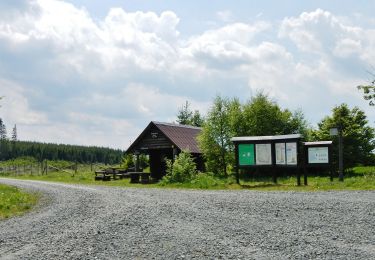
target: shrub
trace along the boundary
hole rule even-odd
[[[193,187],[204,189],[206,189],[219,186],[224,184],[216,177],[215,177],[213,173],[209,172],[207,173],[198,173],[191,181],[191,185],[192,183]]]
[[[188,182],[197,174],[196,165],[191,155],[188,151],[183,151],[176,157],[177,158],[173,161],[169,159],[166,159],[167,170],[165,175],[162,180],[163,183],[181,183]]]
[[[135,167],[134,158],[133,159],[133,154],[126,154],[123,158],[121,165],[121,167],[127,169],[131,167]]]

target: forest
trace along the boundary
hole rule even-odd
[[[60,144],[47,143],[1,139],[0,142],[0,161],[7,160],[19,157],[30,156],[35,158],[40,161],[46,160],[55,160],[76,161],[80,163],[93,163],[116,164],[121,162],[123,155],[123,150],[91,146],[84,146]]]

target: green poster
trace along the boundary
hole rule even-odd
[[[243,166],[248,165],[253,165],[255,164],[254,151],[254,144],[239,144],[238,147],[239,165]]]

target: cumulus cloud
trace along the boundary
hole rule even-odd
[[[18,8],[11,8],[10,15],[0,17],[0,92],[7,97],[0,111],[0,116],[10,122],[24,125],[19,131],[19,136],[26,139],[99,145],[126,148],[150,120],[173,121],[179,107],[188,99],[192,104],[192,108],[206,112],[215,94],[240,97],[244,101],[257,91],[262,89],[286,107],[293,109],[303,106],[309,120],[316,122],[329,112],[333,105],[342,101],[357,105],[362,101],[355,89],[361,75],[353,66],[362,67],[375,58],[375,35],[372,30],[351,24],[329,12],[320,9],[284,19],[281,23],[270,21],[260,21],[252,23],[236,22],[230,11],[216,14],[228,24],[194,35],[182,35],[178,29],[180,19],[174,11],[152,12],[128,12],[121,8],[112,8],[103,19],[95,19],[87,10],[62,1],[49,0],[17,1]],[[294,44],[298,50],[289,47]],[[46,134],[40,135],[41,128]]]
[[[33,124],[41,125],[47,123],[48,119],[46,115],[43,111],[37,111],[30,108],[26,93],[22,87],[13,82],[5,80],[0,79],[0,92],[2,95],[1,106],[1,114],[4,114],[4,120],[9,122],[16,123],[26,125],[35,125]]]

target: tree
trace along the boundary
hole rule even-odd
[[[204,123],[204,119],[201,115],[199,111],[200,110],[195,110],[193,115],[191,119],[191,125],[194,126],[198,127],[202,127]]]
[[[179,110],[177,116],[177,121],[179,124],[186,125],[190,125],[200,127],[203,125],[204,121],[203,117],[200,114],[199,110],[195,110],[194,113],[190,108],[190,104],[187,100],[185,104]]]
[[[375,102],[374,104],[375,98],[375,79],[371,81],[369,85],[363,85],[357,86],[358,89],[363,91],[363,96],[365,100],[369,101],[369,105],[371,106],[375,106]],[[371,73],[371,75],[375,77],[375,75]]]
[[[229,153],[233,145],[230,140],[231,136],[230,113],[230,102],[228,99],[217,96],[214,101],[213,105],[209,111],[198,140],[200,147],[206,159],[208,170],[216,174],[221,174],[227,177],[227,171],[228,163],[230,160],[230,155]]]
[[[293,113],[286,109],[282,110],[277,103],[270,100],[266,95],[259,93],[244,105],[236,98],[229,100],[219,96],[215,98],[214,103],[209,111],[201,133],[198,139],[200,147],[205,157],[208,170],[216,174],[227,175],[227,169],[235,163],[234,148],[231,138],[235,136],[256,136],[285,134],[300,133],[307,136],[308,128],[307,123],[301,111],[297,111]]]
[[[14,142],[18,141],[17,140],[17,129],[16,124],[15,124],[12,130],[12,135],[11,140]]]
[[[191,123],[191,119],[193,115],[193,113],[190,109],[189,107],[190,105],[188,101],[186,101],[185,105],[182,106],[179,110],[177,116],[177,121],[179,124],[188,125]]]
[[[308,127],[302,111],[297,111],[293,113],[287,109],[281,109],[279,105],[274,101],[270,100],[268,96],[261,93],[258,93],[245,104],[243,108],[243,119],[245,132],[244,135],[251,136],[276,135],[299,133],[306,136]]]
[[[341,128],[344,146],[343,157],[345,169],[360,164],[369,164],[372,162],[373,154],[372,152],[375,148],[375,129],[369,126],[364,112],[357,107],[350,109],[347,104],[341,104],[341,105],[334,107],[332,111],[332,115],[324,118],[318,125],[318,130],[313,131],[313,137],[318,140],[330,140],[333,138],[334,143],[334,147],[337,147],[337,137],[334,138],[329,135],[330,128],[337,127]],[[334,148],[334,160],[337,161],[337,152]]]
[[[5,124],[4,124],[2,119],[0,117],[0,139],[2,140],[6,140],[7,138],[7,133]]]

